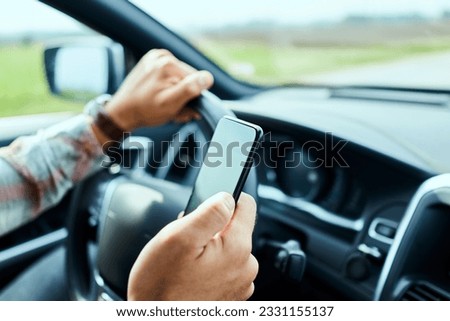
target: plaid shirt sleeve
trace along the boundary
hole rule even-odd
[[[77,182],[100,169],[104,156],[100,145],[96,139],[90,125],[90,118],[85,115],[80,115],[39,132],[35,135],[18,138],[8,147],[0,148],[0,236],[29,221],[45,210],[57,204],[71,187]]]

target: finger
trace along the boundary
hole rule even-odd
[[[195,72],[198,70],[183,61],[180,60],[175,57],[170,51],[163,49],[158,49],[153,53],[152,53],[151,57],[156,58],[169,57],[164,59],[171,59],[176,62],[177,66],[182,72],[184,76],[186,76]]]
[[[138,65],[144,67],[140,68],[135,68],[132,70],[141,69],[145,71],[145,72],[149,73],[153,70],[157,63],[161,61],[165,61],[176,60],[176,59],[172,54],[172,53],[167,50],[163,49],[153,49],[149,51],[139,60]]]
[[[191,74],[187,76],[175,85],[169,87],[163,91],[160,95],[161,99],[166,105],[170,106],[174,106],[176,108],[180,108],[184,106],[187,102],[196,97],[200,95],[201,91],[207,89],[211,87],[213,83],[213,78],[212,74],[207,71],[200,71]]]
[[[189,121],[193,119],[200,119],[200,114],[192,108],[186,107],[182,109],[175,118],[175,122],[184,123]]]
[[[175,78],[179,80],[184,79],[187,75],[186,71],[182,67],[180,61],[176,57],[172,56],[162,56],[156,60],[156,62],[152,61],[148,62],[147,69],[150,73],[154,66],[162,71],[162,76],[171,80]]]
[[[167,81],[170,85],[174,85],[176,84],[184,78],[185,77],[174,76],[172,76],[168,78]]]
[[[259,270],[259,263],[255,257],[251,254],[250,255],[248,262],[248,267],[247,272],[248,270],[248,276],[250,280],[251,281],[253,282],[256,278],[258,274]]]
[[[227,233],[233,234],[229,236],[234,239],[237,238],[241,239],[245,236],[250,236],[250,241],[252,235],[255,224],[256,216],[256,203],[253,197],[243,192],[242,192],[239,199],[237,204],[236,209],[230,223]]]
[[[152,49],[145,55],[146,59],[154,59],[163,57],[167,56],[175,58],[175,57],[169,50],[163,49]],[[186,63],[182,61],[177,59],[178,63],[180,67],[184,72],[185,76],[186,75],[196,72],[197,70],[193,67]]]
[[[169,50],[165,49],[152,49],[146,53],[144,57],[146,58],[149,57],[153,58],[157,58],[165,56],[173,56],[173,55]]]
[[[243,292],[243,295],[242,300],[247,300],[253,295],[255,288],[255,286],[253,282],[252,282],[248,288]]]
[[[189,73],[190,74],[191,74],[198,71],[198,70],[184,62],[180,60],[180,64],[181,68],[183,68],[188,76]]]
[[[215,235],[226,227],[232,217],[235,205],[235,201],[231,195],[227,193],[222,192],[212,196],[203,203],[195,210],[190,214],[180,219],[183,223],[183,228],[186,236],[195,242],[199,246],[205,246]]]
[[[179,116],[174,119],[174,122],[180,124],[184,124],[190,122],[194,117],[194,115],[190,116]]]

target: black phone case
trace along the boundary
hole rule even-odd
[[[232,117],[228,116],[224,116],[225,119],[250,127],[255,130],[255,137],[253,141],[253,144],[250,151],[245,164],[232,195],[236,203],[237,202],[244,186],[253,164],[255,154],[258,146],[263,136],[263,131],[261,127],[257,125]],[[186,211],[190,206],[191,201],[194,194],[193,190],[186,207],[184,215],[191,213]],[[195,182],[194,184],[194,188],[195,190]]]
[[[247,158],[246,164],[244,165],[243,170],[237,184],[232,196],[235,200],[237,202],[253,165],[254,157],[255,153],[263,135],[263,129],[257,125],[235,118],[230,117],[226,116],[224,117],[230,120],[252,128],[255,130],[255,138],[251,149]]]

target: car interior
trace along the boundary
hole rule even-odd
[[[65,247],[67,255],[65,270],[72,300],[125,300],[128,272],[143,246],[164,226],[175,219],[188,201],[204,152],[200,147],[208,142],[219,120],[227,114],[261,126],[265,133],[244,190],[257,200],[257,221],[253,236],[253,252],[260,265],[253,300],[450,300],[450,92],[445,90],[374,86],[359,86],[306,84],[277,86],[254,84],[236,79],[184,38],[129,1],[89,0],[76,1],[40,0],[45,4],[75,19],[98,33],[97,39],[54,43],[47,45],[42,62],[52,94],[70,99],[74,60],[88,64],[87,56],[97,56],[107,70],[97,87],[95,76],[83,78],[96,94],[115,92],[126,75],[144,54],[154,48],[167,48],[179,59],[198,69],[210,70],[216,80],[211,90],[189,104],[201,113],[202,119],[183,124],[172,123],[154,128],[141,128],[133,133],[121,149],[122,162],[111,165],[79,184],[57,205],[32,222],[0,238],[0,289],[30,267],[41,257],[61,245]],[[0,146],[6,146],[19,136],[29,134],[73,116],[69,112],[0,119]],[[89,68],[94,75],[100,64],[96,63]]]

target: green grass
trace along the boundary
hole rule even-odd
[[[47,86],[43,66],[43,52],[41,47],[37,45],[29,46],[4,46],[0,47],[0,117],[41,113],[46,113],[62,111],[81,111],[83,104],[68,101],[52,96]]]
[[[357,66],[402,59],[428,53],[450,50],[450,41],[446,39],[435,39],[431,41],[416,43],[403,43],[392,45],[381,45],[346,47],[310,47],[288,46],[270,46],[262,42],[242,41],[236,42],[230,41],[226,42],[206,41],[196,44],[207,55],[225,69],[232,72],[232,65],[237,62],[248,62],[253,65],[255,72],[250,76],[241,75],[234,73],[236,77],[246,81],[261,83],[298,83],[305,76]]]

